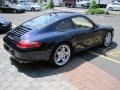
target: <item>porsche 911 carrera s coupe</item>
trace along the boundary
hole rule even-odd
[[[70,59],[72,55],[76,52],[84,50],[95,46],[102,45],[106,47],[109,46],[112,41],[114,31],[112,27],[110,26],[105,26],[94,23],[93,21],[86,16],[78,13],[72,12],[49,12],[51,13],[46,13],[30,20],[11,30],[4,38],[4,47],[12,56],[16,58],[16,60],[20,62],[21,63],[28,63],[28,62],[44,60],[48,61],[52,64],[59,67],[65,65]]]

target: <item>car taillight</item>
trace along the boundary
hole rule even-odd
[[[26,48],[37,48],[41,46],[43,44],[39,42],[34,42],[22,40],[23,41],[21,41],[17,43],[17,47],[25,49]]]

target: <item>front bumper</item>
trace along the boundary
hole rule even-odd
[[[8,45],[5,43],[4,46],[5,50],[6,50],[14,57],[20,62],[24,62],[22,63],[27,62],[39,61],[44,60],[46,61],[49,60],[50,55],[51,51],[52,50],[35,51],[19,51],[12,48]]]

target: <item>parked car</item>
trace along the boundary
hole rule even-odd
[[[26,11],[23,9],[13,8],[9,7],[0,7],[0,13],[24,13]]]
[[[37,11],[41,10],[41,6],[37,3],[22,3],[15,5],[12,7],[19,9],[23,9],[31,11]]]
[[[111,11],[116,10],[120,10],[120,3],[110,3],[112,4],[107,4],[107,5],[106,9]]]
[[[4,38],[4,48],[21,63],[44,60],[48,61],[52,64],[59,67],[65,65],[70,59],[73,54],[73,53],[84,50],[88,48],[100,45],[102,45],[106,47],[108,47],[112,41],[114,29],[110,26],[105,26],[94,23],[93,21],[86,16],[78,13],[70,12],[51,12],[39,16],[24,23],[14,29],[11,30]]]
[[[0,32],[3,31],[9,31],[11,29],[12,25],[11,21],[8,20],[1,16],[0,17]]]
[[[88,8],[90,5],[90,0],[76,0],[76,7]]]

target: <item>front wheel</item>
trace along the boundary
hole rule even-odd
[[[35,11],[35,7],[34,9],[32,6],[31,11]]]
[[[113,8],[111,7],[108,8],[110,9],[108,10],[113,11]]]
[[[80,6],[83,8],[85,8],[85,5],[83,4]]]
[[[111,44],[112,40],[113,37],[111,32],[107,32],[105,35],[103,43],[104,46],[107,47]]]
[[[59,67],[63,66],[70,60],[71,54],[71,48],[69,44],[61,44],[57,46],[53,51],[51,55],[50,62],[52,65]]]

